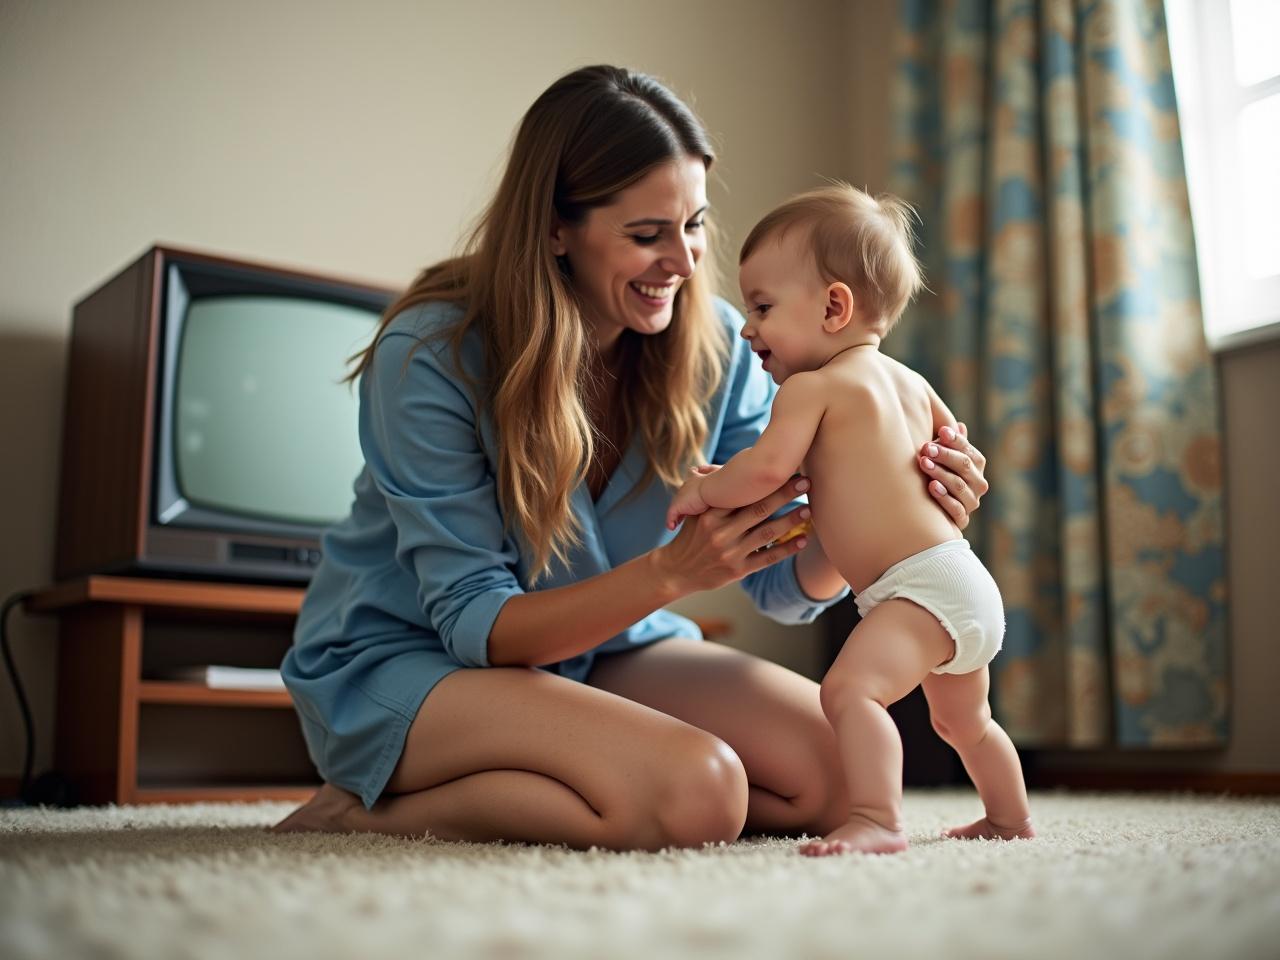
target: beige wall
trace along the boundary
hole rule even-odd
[[[689,0],[340,4],[287,0],[201,4],[144,0],[113,4],[0,2],[0,515],[0,596],[47,582],[51,568],[65,354],[70,304],[145,248],[162,240],[398,285],[421,265],[446,254],[492,184],[514,124],[533,97],[561,72],[592,62],[619,62],[658,74],[694,105],[718,140],[720,179],[710,187],[730,255],[757,214],[788,193],[834,175],[877,189],[887,187],[892,0]],[[1272,544],[1280,542],[1280,510],[1271,491],[1280,463],[1268,412],[1280,409],[1280,348],[1262,348],[1223,358],[1231,542],[1234,742],[1229,751],[1196,762],[1236,770],[1280,770],[1271,732],[1280,728],[1280,657],[1264,594]],[[683,600],[682,610],[732,618],[740,644],[812,675],[821,667],[819,627],[779,629],[757,615],[736,587]],[[52,764],[54,636],[50,623],[11,616],[14,651],[38,722],[36,772]],[[18,708],[7,684],[0,682],[0,776],[19,772],[24,747]]]
[[[153,243],[164,241],[400,285],[422,265],[447,254],[494,182],[509,138],[528,103],[556,77],[575,67],[603,61],[629,65],[661,76],[701,114],[716,140],[722,162],[709,194],[732,252],[758,214],[785,194],[842,172],[846,106],[842,0],[688,0],[434,3],[422,2],[333,3],[304,0],[207,3],[138,0],[125,3],[19,2],[0,3],[0,443],[0,595],[47,583],[51,569],[66,341],[71,303]],[[781,630],[756,615],[738,589],[686,599],[682,609],[733,618],[742,644],[812,674],[819,660],[818,626]],[[12,615],[13,647],[38,723],[36,772],[51,764],[55,656],[52,624]],[[20,771],[24,744],[19,711],[7,681],[0,681],[0,776]]]
[[[1280,499],[1276,492],[1280,469],[1280,422],[1280,341],[1240,349],[1219,357],[1225,431],[1224,465],[1228,516],[1227,536],[1229,647],[1231,659],[1231,745],[1222,756],[1204,758],[1206,768],[1280,772],[1280,633],[1274,604],[1278,569],[1276,551],[1280,544]]]

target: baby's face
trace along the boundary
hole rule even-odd
[[[781,241],[767,238],[741,266],[739,279],[742,292],[746,322],[741,334],[760,358],[764,368],[779,385],[793,373],[819,368],[827,357],[821,352],[827,288],[793,230]]]

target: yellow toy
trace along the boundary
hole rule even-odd
[[[810,520],[805,520],[800,524],[791,529],[781,537],[774,541],[774,545],[780,545],[812,531],[812,524]]]

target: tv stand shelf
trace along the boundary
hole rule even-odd
[[[280,690],[229,690],[159,678],[166,667],[206,663],[277,667],[288,647],[304,591],[296,587],[92,575],[52,585],[26,602],[27,612],[58,616],[59,630],[55,767],[71,781],[82,803],[118,803],[286,800],[306,800],[320,783],[308,756],[288,692]],[[705,636],[712,640],[730,632],[727,620],[698,620]]]
[[[228,611],[247,616],[275,616],[293,618],[298,612],[304,592],[301,588],[223,583],[219,582],[147,579],[116,576],[92,576],[56,584],[40,592],[27,603],[28,612],[39,613],[51,612],[90,602],[142,605],[151,608],[170,608],[202,612]]]
[[[38,593],[26,605],[29,612],[56,615],[60,622],[55,765],[73,784],[82,803],[190,802],[216,800],[305,800],[319,783],[306,752],[288,694],[279,690],[229,690],[153,677],[166,666],[249,659],[252,666],[276,666],[288,646],[303,593],[301,588],[93,575],[57,584]]]
[[[224,707],[278,707],[293,708],[291,699],[287,691],[271,690],[246,690],[213,688],[191,682],[159,681],[142,681],[139,686],[139,701],[145,703],[186,704],[206,705]]]

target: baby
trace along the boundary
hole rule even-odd
[[[958,752],[986,807],[983,819],[945,834],[965,838],[1028,838],[1034,836],[1018,753],[990,714],[988,664],[1000,648],[1004,631],[1003,605],[996,583],[918,478],[917,451],[956,420],[923,377],[881,353],[878,346],[923,282],[911,248],[910,207],[892,196],[875,197],[843,184],[799,195],[770,213],[750,232],[740,256],[740,283],[748,313],[742,333],[779,387],[768,426],[754,446],[740,452],[719,470],[696,472],[677,493],[668,512],[668,527],[708,509],[744,507],[768,495],[799,471],[812,478],[813,537],[854,591],[861,618],[821,684],[822,706],[837,735],[850,796],[850,819],[824,838],[802,845],[805,855],[900,852],[908,846],[901,815],[902,745],[887,708],[922,683],[935,729]]]

